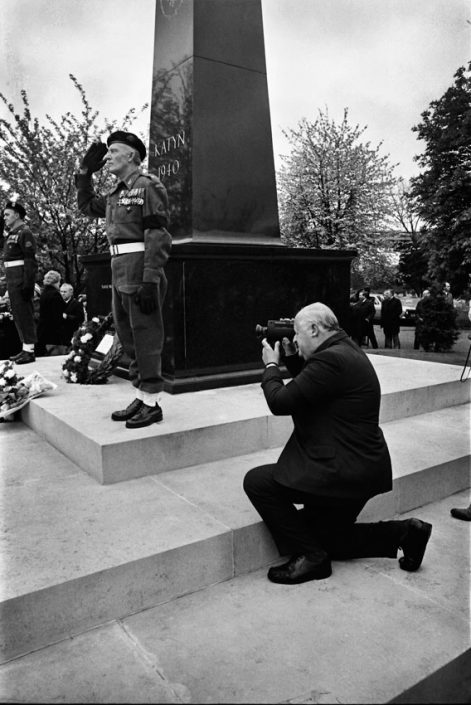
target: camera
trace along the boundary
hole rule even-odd
[[[258,323],[255,328],[255,333],[260,340],[264,338],[272,345],[277,341],[281,342],[284,337],[287,337],[291,342],[293,339],[295,334],[294,327],[294,318],[281,318],[277,320],[268,320],[267,325],[263,326]]]

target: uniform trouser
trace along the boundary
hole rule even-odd
[[[34,319],[34,311],[32,298],[27,301],[24,300],[21,293],[23,287],[22,278],[20,283],[10,281],[7,274],[7,288],[10,300],[11,310],[21,343],[33,345],[37,340],[36,331],[36,327]]]
[[[129,376],[132,383],[137,389],[149,393],[157,393],[163,390],[163,382],[161,366],[161,356],[164,340],[164,332],[162,312],[162,307],[167,287],[166,275],[162,273],[158,287],[158,302],[156,310],[149,314],[143,314],[135,300],[135,294],[125,294],[113,287],[112,296],[112,303],[113,317],[116,328],[117,334],[124,351],[130,359]]]
[[[404,521],[390,521],[371,523],[356,523],[356,518],[369,499],[346,499],[316,496],[286,487],[277,482],[273,476],[276,465],[263,465],[250,470],[246,475],[244,481],[244,490],[269,529],[282,556],[302,554],[315,561],[327,558],[344,559],[367,557],[388,557],[395,558],[404,532]],[[295,504],[305,505],[303,509],[296,509]]]

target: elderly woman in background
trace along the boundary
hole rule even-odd
[[[37,345],[36,352],[37,356],[56,355],[63,354],[63,314],[65,310],[65,303],[59,291],[61,278],[60,274],[54,270],[50,270],[44,275],[43,282],[44,287],[40,297],[39,306],[39,317],[37,333],[38,340]]]

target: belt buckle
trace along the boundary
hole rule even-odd
[[[118,246],[114,244],[111,245],[112,255],[115,256],[119,254],[118,250]]]

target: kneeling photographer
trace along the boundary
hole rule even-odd
[[[398,562],[403,570],[416,571],[421,564],[432,526],[417,519],[371,523],[355,523],[358,515],[369,499],[392,489],[392,471],[388,448],[379,425],[380,385],[374,368],[366,355],[339,326],[333,311],[318,301],[298,311],[293,324],[293,342],[286,336],[270,345],[266,337],[262,342],[262,357],[265,367],[261,384],[268,405],[273,415],[292,415],[294,429],[276,464],[258,466],[247,473],[244,480],[244,490],[271,532],[281,556],[292,555],[289,561],[268,571],[271,582],[291,584],[330,577],[332,571],[331,560],[378,556],[395,558],[400,547],[404,553]],[[280,368],[283,362],[293,379],[285,385]],[[294,505],[304,505],[300,511]]]

